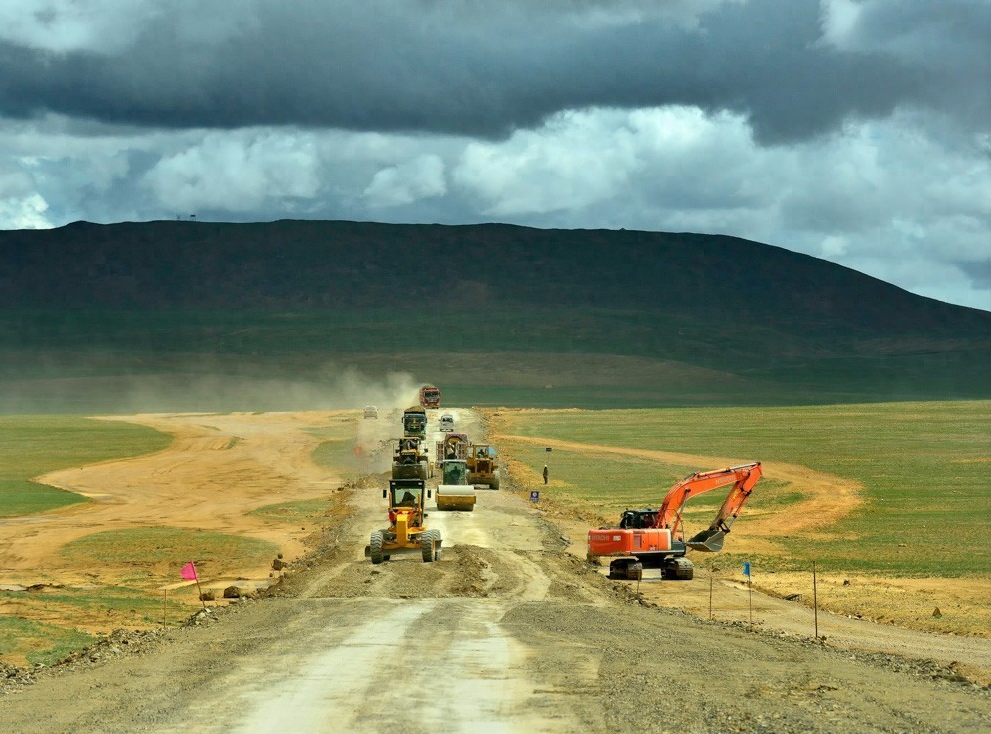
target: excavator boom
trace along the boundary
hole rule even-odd
[[[722,550],[724,538],[730,532],[730,528],[762,475],[760,462],[733,468],[722,471],[733,472],[734,485],[710,526],[687,541],[686,545],[691,549],[706,552],[718,552]]]

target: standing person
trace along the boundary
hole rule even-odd
[[[549,471],[547,465],[544,465],[542,474],[543,476],[543,480],[544,486],[548,484]]]

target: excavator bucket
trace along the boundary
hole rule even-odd
[[[691,538],[686,542],[686,546],[690,549],[703,552],[719,552],[722,550],[725,537],[730,531],[730,526],[735,518],[730,517],[721,522],[714,523],[708,528],[700,532]]]

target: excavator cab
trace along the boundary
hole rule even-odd
[[[657,515],[657,511],[648,508],[644,510],[625,510],[620,520],[619,527],[621,528],[640,529],[653,527],[656,521]]]

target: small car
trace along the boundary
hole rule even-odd
[[[453,415],[449,414],[442,414],[439,420],[441,432],[454,432],[455,420]]]
[[[365,419],[378,419],[378,414],[376,406],[370,406],[365,406],[363,415]]]

